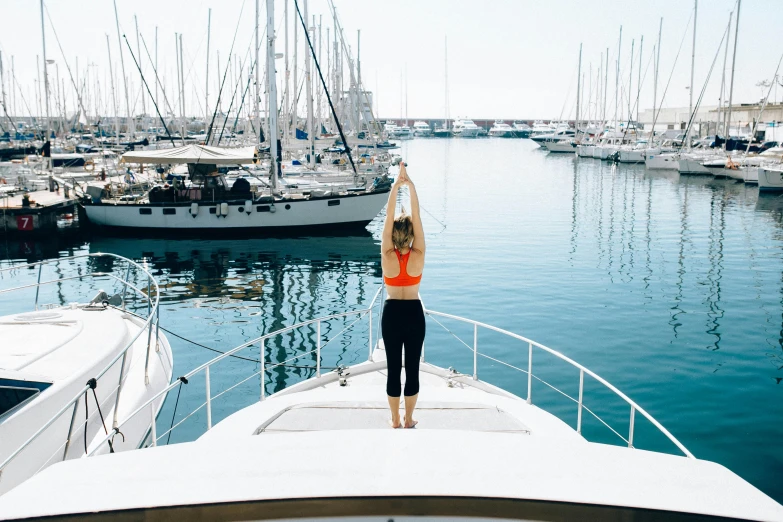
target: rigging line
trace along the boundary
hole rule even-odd
[[[165,88],[160,81],[158,74],[157,69],[152,62],[150,54],[145,41],[143,35],[140,35],[141,41],[143,45],[149,61],[151,62],[151,66],[155,75],[156,82],[160,87],[163,94],[165,104],[166,104],[169,114],[175,114],[171,106],[167,97]]]
[[[668,80],[661,99],[660,108],[656,111],[656,107],[653,107],[654,115],[651,132],[654,132],[654,127],[656,123],[662,109],[665,98],[673,76],[674,71],[684,43],[685,37],[688,33],[688,30],[693,14],[692,12],[686,24],[686,29],[683,33],[683,36],[680,43]]]
[[[226,113],[217,143],[218,146],[222,139],[230,113],[237,95],[237,89],[241,86],[241,82],[244,72],[244,68],[250,58],[250,52],[252,45],[247,48],[246,55],[240,65],[239,77],[235,83],[230,105]],[[236,128],[236,122],[238,120],[241,109],[241,105],[237,110],[237,117],[235,121],[234,128]],[[249,78],[252,77],[252,72],[255,67],[251,67]],[[243,93],[242,104],[244,101],[244,95]],[[255,66],[255,60],[253,64]],[[249,87],[249,81],[248,83],[248,89]]]
[[[66,57],[55,28],[54,24],[49,13],[48,8],[44,2],[44,11],[45,11],[57,43],[66,66],[67,71],[72,84],[76,92],[78,102],[81,109],[85,115],[87,114],[83,104],[82,99],[77,86],[74,80],[69,63]]]
[[[227,352],[204,345],[180,335],[160,325],[160,329],[169,334],[191,344],[219,354],[224,354]],[[284,364],[281,363],[274,366],[281,366],[298,369],[314,369],[314,366]],[[250,358],[232,354],[230,357],[258,364],[262,363],[259,359]],[[335,369],[337,367],[321,366],[322,369]],[[321,347],[325,346],[325,344]]]
[[[216,116],[219,108],[223,90],[226,80],[228,71],[231,64],[233,51],[242,16],[243,8],[244,10],[245,0],[243,1],[238,19],[230,50],[223,77],[215,104],[216,104],[207,134],[205,144],[209,144]]]
[[[720,53],[720,48],[723,44],[723,42],[729,32],[729,28],[727,27],[720,42],[711,66],[693,112],[690,117],[686,130],[685,137],[689,137],[692,126],[695,119],[695,116],[699,109],[712,73],[714,69],[715,64]],[[681,150],[685,140],[683,140],[683,144],[681,144],[680,149]]]
[[[150,96],[151,100],[160,120],[163,125],[165,130],[168,137],[171,141],[173,147],[176,147],[174,140],[166,124],[164,119],[161,115],[157,105],[151,92],[137,60],[133,52],[127,37],[123,34],[126,44],[133,59],[135,65],[136,65],[141,77],[141,79],[147,91]]]
[[[331,111],[343,143],[346,154],[349,160],[355,176],[359,176],[351,153],[351,150],[341,124],[338,118],[327,86],[325,81],[309,35],[308,27],[303,18],[298,4],[298,0],[294,0],[295,9],[302,24],[304,34],[311,52],[325,94]]]

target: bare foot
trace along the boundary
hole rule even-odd
[[[418,421],[414,420],[409,420],[411,421],[406,420],[404,427],[404,428],[408,429],[413,428],[418,424]]]
[[[392,428],[397,429],[402,427],[402,425],[399,420],[395,423],[393,420],[390,419],[386,421]]]

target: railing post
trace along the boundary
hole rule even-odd
[[[635,407],[631,404],[629,434],[628,445],[629,448],[633,448],[634,425],[635,415]]]
[[[153,447],[157,446],[157,439],[156,422],[155,405],[153,400],[150,404],[151,426],[151,444]]]
[[[527,396],[526,400],[528,404],[532,404],[532,363],[533,347],[532,342],[529,342],[529,350],[528,373]]]
[[[478,325],[474,323],[473,342],[473,380],[476,381],[477,379],[477,329]]]
[[[157,304],[156,311],[156,342],[155,344],[156,348],[156,352],[159,352],[160,348],[159,343],[159,334],[160,328],[159,324],[160,320],[160,302],[159,299]]]
[[[113,423],[112,425],[115,429],[118,425],[118,407],[124,374],[124,369],[126,361],[127,353],[127,349],[123,354],[121,361],[121,366],[120,370],[118,386],[114,409],[113,418]]]
[[[372,336],[372,307],[369,310],[369,319],[368,323],[369,327],[368,334],[368,361],[372,360],[373,349]]]
[[[147,325],[148,331],[148,335],[146,355],[145,362],[145,369],[144,373],[145,377],[145,385],[148,385],[150,383],[148,370],[149,370],[149,362],[151,345],[152,325],[152,321],[150,320]],[[148,305],[148,309],[147,320],[151,319],[151,299],[150,295],[151,291],[151,280],[148,280],[148,290],[147,295]]]
[[[122,301],[122,309],[124,310],[126,307],[125,299],[127,290],[128,282],[130,273],[131,265],[129,261],[126,271],[126,274],[125,278],[123,282],[124,284],[123,288]]]
[[[40,283],[42,271],[43,264],[39,264],[39,269],[37,279],[35,302],[34,308],[37,312],[38,308],[39,293],[40,287]]]
[[[211,399],[210,382],[210,367],[206,365],[205,370],[205,376],[206,398],[206,403],[207,425],[207,430],[211,429],[212,425]]]
[[[316,322],[317,347],[316,373],[316,378],[321,376],[320,366],[321,356],[321,325],[320,320]]]
[[[260,401],[263,401],[265,398],[265,339],[261,339],[260,350],[260,363],[261,367],[260,374],[261,379],[260,386]]]
[[[584,374],[584,370],[580,368],[580,376],[579,391],[578,408],[577,429],[577,433],[581,434],[582,415],[583,397]]]
[[[63,462],[66,458],[70,444],[72,434],[79,402],[78,398],[72,402],[74,402],[74,407],[70,424],[63,454]]]

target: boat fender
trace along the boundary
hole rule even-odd
[[[275,205],[271,205],[270,207],[270,211],[271,213],[275,213],[276,212],[276,208]]]
[[[215,208],[215,214],[218,219],[221,215],[221,205],[219,204],[217,204]]]
[[[220,212],[223,217],[226,217],[228,213],[229,208],[228,203],[224,202],[222,203],[220,203]]]
[[[199,205],[195,202],[191,204],[190,209],[190,213],[193,218],[197,216],[199,209]]]
[[[245,212],[248,216],[249,215],[252,213],[252,201],[250,200],[246,200],[245,203]]]

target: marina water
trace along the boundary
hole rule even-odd
[[[674,171],[647,171],[643,165],[618,165],[544,152],[527,140],[428,140],[403,141],[402,152],[421,197],[427,241],[427,260],[421,292],[426,308],[469,317],[519,333],[560,351],[604,377],[652,414],[697,456],[723,464],[783,503],[783,276],[783,198],[731,180],[680,176]],[[310,237],[237,239],[147,239],[92,237],[45,242],[9,241],[0,250],[0,256],[17,262],[103,251],[146,261],[159,281],[163,297],[162,320],[174,350],[177,376],[218,355],[208,349],[227,350],[259,335],[314,317],[367,306],[382,282],[379,255],[381,215],[362,234]],[[537,351],[533,368],[535,376],[532,400],[575,427],[577,407],[572,400],[548,387],[547,382],[574,399],[578,394],[579,372]],[[471,374],[473,327],[429,319],[425,359]],[[177,395],[173,390],[158,420],[159,435],[177,421],[183,424],[171,433],[171,443],[195,439],[204,429],[204,410],[185,418],[204,401],[204,382],[191,382]],[[627,406],[592,380],[585,380],[584,405],[626,438],[630,420]],[[323,367],[330,368],[366,360],[368,324],[364,320],[324,348]],[[482,329],[478,337],[479,351],[526,370],[527,344]],[[482,357],[477,376],[526,397],[527,375]],[[258,377],[213,401],[213,423],[259,398]],[[267,376],[267,394],[314,374],[313,357],[272,369]],[[213,394],[258,370],[258,362],[248,355],[247,359],[231,359],[212,379]],[[637,414],[634,446],[675,452],[665,439]],[[282,362],[310,341],[295,332],[275,344],[266,362]],[[587,438],[613,444],[626,443],[592,416],[585,414],[583,432]],[[67,303],[69,281],[41,289],[40,303]],[[0,288],[36,279],[37,270],[27,270],[0,282]],[[65,260],[52,277],[78,274],[85,267]],[[332,338],[354,319],[324,325],[323,339]],[[0,301],[1,314],[19,313],[20,301]],[[312,458],[334,458],[326,447]]]

